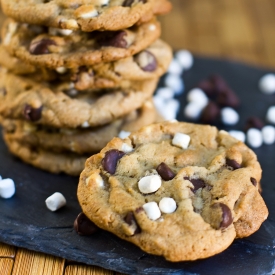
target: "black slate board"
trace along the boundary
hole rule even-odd
[[[272,274],[275,270],[275,146],[264,146],[259,149],[255,150],[258,156],[264,171],[262,183],[263,189],[263,196],[268,206],[270,213],[268,220],[264,223],[259,231],[247,239],[237,240],[224,252],[211,258],[192,262],[170,263],[159,257],[146,254],[135,246],[122,240],[107,232],[102,231],[90,237],[80,237],[73,231],[73,222],[80,210],[76,197],[78,178],[61,175],[54,175],[41,171],[23,163],[8,152],[1,138],[0,141],[0,173],[4,178],[11,177],[16,181],[16,193],[14,197],[8,200],[0,199],[0,241],[9,244],[62,257],[71,260],[99,266],[128,274],[177,274],[186,275],[192,274],[215,275],[239,275]],[[187,90],[193,87],[198,81],[212,73],[219,73],[227,80],[229,84],[239,95],[242,101],[242,105],[240,109],[241,121],[234,129],[242,129],[245,119],[251,115],[256,115],[264,119],[267,107],[275,104],[275,95],[265,96],[258,91],[258,79],[269,71],[254,68],[233,62],[196,58],[194,67],[183,75]],[[67,200],[67,206],[54,214],[46,209],[44,201],[50,195],[57,191],[63,193]],[[184,94],[179,99],[183,105],[186,99]],[[179,120],[183,120],[182,111],[179,115]]]

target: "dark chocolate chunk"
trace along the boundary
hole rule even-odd
[[[137,227],[136,228],[134,234],[138,234],[141,233],[141,229],[138,224],[136,220],[133,212],[128,212],[125,218],[124,219],[127,224],[131,226],[133,225]]]
[[[163,161],[156,169],[158,173],[161,177],[163,180],[168,181],[174,178],[175,176],[175,174]]]
[[[115,174],[116,169],[118,160],[124,156],[125,154],[124,152],[114,149],[107,152],[106,152],[105,156],[102,160],[102,165],[104,169],[105,170],[111,174]]]
[[[224,107],[229,107],[236,108],[240,105],[240,101],[236,94],[231,89],[227,88],[219,92],[217,96],[217,102],[219,106]]]
[[[127,48],[128,44],[126,40],[125,41],[125,36],[127,36],[127,33],[124,31],[105,31],[104,33],[104,37],[103,35],[99,35],[97,42],[101,47],[108,47],[108,46],[120,48]]]
[[[194,188],[190,190],[192,190],[195,193],[198,189],[203,188],[207,185],[206,184],[204,180],[200,179],[191,179],[188,177],[184,177],[184,180],[188,180],[193,184]]]
[[[33,108],[31,105],[27,104],[24,107],[23,114],[26,119],[31,121],[34,122],[40,120],[42,116],[42,112],[43,106],[42,106],[38,108]]]
[[[241,168],[241,163],[240,165],[237,161],[230,159],[226,158],[226,165],[227,165],[233,168],[233,170],[235,170]]]
[[[249,117],[246,121],[245,126],[245,132],[249,130],[251,128],[255,128],[261,130],[264,126],[265,125],[263,121],[259,118],[254,116],[253,117]]]
[[[135,0],[125,0],[122,5],[124,7],[129,7],[133,4]],[[146,0],[139,0],[138,2],[146,3]]]
[[[252,184],[256,187],[257,185],[257,180],[255,178],[251,177],[250,180]]]
[[[139,66],[142,70],[148,72],[152,72],[156,70],[157,68],[157,61],[155,57],[151,52],[147,51],[143,51],[135,56],[135,60]]]
[[[36,55],[49,54],[50,52],[47,46],[56,45],[56,42],[50,39],[46,39],[46,38],[41,40],[32,42],[29,48],[29,52],[34,55]]]
[[[99,229],[93,222],[88,219],[84,213],[80,213],[77,217],[74,222],[74,228],[76,232],[80,235],[85,236],[91,235],[98,231]]]
[[[222,220],[220,224],[220,228],[223,229],[224,229],[231,225],[233,221],[232,215],[231,211],[228,206],[222,203],[218,203],[217,205],[221,208],[222,212]]]
[[[201,122],[207,124],[212,124],[218,122],[218,121],[220,117],[220,109],[217,104],[211,101],[210,101],[207,106],[203,109],[201,116]]]

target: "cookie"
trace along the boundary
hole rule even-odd
[[[68,95],[60,91],[55,91],[42,84],[32,81],[28,78],[19,77],[9,74],[2,74],[0,77],[0,116],[12,119],[23,119],[34,123],[63,128],[72,128],[81,127],[86,128],[108,124],[117,118],[124,116],[132,111],[141,107],[147,99],[151,97],[155,89],[158,80],[155,79],[144,82],[137,83],[136,86],[128,90],[106,90],[99,93],[85,93]]]
[[[65,173],[69,175],[75,176],[79,176],[80,172],[82,171],[85,164],[86,158],[85,156],[71,153],[60,153],[52,152],[36,147],[27,146],[17,142],[6,139],[5,142],[8,148],[11,153],[19,158],[26,163],[43,170],[53,173]]]
[[[135,244],[148,253],[164,256],[168,261],[180,261],[201,259],[214,255],[226,249],[236,237],[240,238],[248,236],[257,230],[268,215],[268,210],[258,190],[258,184],[261,178],[261,168],[256,156],[246,145],[232,137],[226,131],[218,131],[215,127],[177,122],[164,122],[144,127],[124,140],[115,137],[100,153],[89,158],[86,162],[85,169],[81,174],[78,189],[78,199],[85,215],[98,226],[113,233],[122,238]]]
[[[3,11],[5,14],[21,22],[38,25],[44,25],[50,27],[73,30],[81,30],[85,32],[90,32],[96,30],[109,30],[113,31],[131,27],[135,24],[138,23],[146,22],[156,15],[167,13],[171,10],[171,3],[166,0],[94,0],[72,0],[68,1],[62,0],[43,1],[37,0],[18,1],[14,0],[4,0],[1,2]]]
[[[60,152],[69,151],[80,154],[96,153],[100,151],[113,137],[118,136],[121,130],[129,132],[135,131],[146,125],[157,121],[157,113],[152,102],[151,101],[147,101],[140,110],[133,111],[132,113],[105,126],[85,129],[57,129],[41,126],[22,120],[5,120],[2,122],[3,132],[6,140],[13,141],[36,148],[37,147],[49,150],[53,152]]]
[[[16,22],[9,18],[5,23],[2,29],[2,38],[3,44],[13,57],[15,56],[31,64],[42,67],[47,67],[60,70],[62,67],[71,68],[96,64],[104,62],[108,62],[131,56],[145,49],[157,39],[160,35],[160,24],[154,19],[151,21],[138,26],[113,32],[99,32],[85,33],[80,31],[76,31],[69,34],[62,32],[62,30],[29,25]]]
[[[31,74],[29,77],[37,81],[43,81],[54,82],[53,85],[64,91],[76,90],[81,91],[85,90],[95,91],[99,89],[110,88],[129,88],[133,85],[132,81],[143,81],[149,79],[160,77],[167,70],[172,58],[172,50],[166,43],[160,40],[158,40],[145,50],[133,56],[116,61],[98,64],[91,66],[83,66],[75,68],[64,68],[55,70],[32,66],[27,64],[19,59],[10,56],[3,47],[0,47],[0,57],[0,64],[7,68],[9,72],[21,75]]]

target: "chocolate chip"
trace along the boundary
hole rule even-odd
[[[147,51],[143,51],[135,56],[135,60],[139,66],[142,70],[148,72],[152,72],[156,70],[157,68],[157,61],[155,57],[151,52]]]
[[[255,128],[260,130],[264,127],[264,123],[263,122],[260,118],[256,117],[252,116],[254,117],[249,117],[246,121],[245,128],[245,132],[249,130],[251,128]]]
[[[104,37],[101,33],[97,39],[97,43],[102,47],[108,47],[108,46],[120,48],[127,48],[128,44],[126,40],[125,41],[125,36],[127,36],[127,33],[124,31],[105,31],[104,33]]]
[[[216,95],[216,91],[215,90],[212,82],[208,80],[203,80],[197,84],[197,87],[203,90],[208,97],[212,98]]]
[[[84,213],[80,213],[77,217],[74,222],[74,228],[76,232],[80,235],[85,236],[91,235],[98,231],[99,229],[93,222],[88,219]]]
[[[50,52],[47,46],[56,45],[56,42],[50,39],[46,39],[46,38],[41,40],[32,42],[30,46],[29,51],[31,54],[36,55],[49,54]]]
[[[239,98],[237,96],[231,89],[227,88],[219,92],[217,96],[217,103],[222,107],[228,107],[237,108],[240,104]]]
[[[105,156],[102,160],[102,165],[104,169],[105,170],[111,174],[115,174],[116,169],[118,160],[124,156],[125,154],[124,152],[114,149],[107,152],[106,152]]]
[[[172,180],[175,176],[175,174],[163,161],[156,169],[158,173],[161,177],[163,180],[167,181]]]
[[[138,207],[135,211],[137,214],[143,212],[144,211],[143,207]]]
[[[124,219],[127,224],[131,226],[135,226],[136,228],[134,232],[134,234],[138,234],[141,233],[141,229],[138,224],[136,220],[133,212],[129,212]]]
[[[31,105],[27,104],[24,107],[23,114],[26,119],[32,121],[32,122],[37,121],[42,118],[42,112],[43,106],[42,106],[38,108],[33,108]]]
[[[191,179],[188,177],[184,177],[184,180],[188,180],[193,184],[194,188],[190,190],[192,190],[195,193],[198,189],[203,188],[207,185],[206,184],[202,179]]]
[[[230,159],[226,158],[226,165],[232,167],[234,171],[235,170],[241,168],[241,163],[240,165],[237,161]]]
[[[223,77],[217,74],[216,74],[209,76],[209,79],[211,82],[213,86],[216,93],[218,93],[222,91],[227,89],[228,87],[227,83],[226,82]]]
[[[217,203],[212,206],[213,207],[220,207],[222,211],[222,215],[221,220],[219,227],[220,229],[224,229],[231,225],[233,221],[232,214],[230,208],[226,205],[222,203]]]
[[[201,116],[201,121],[202,123],[211,124],[215,123],[219,120],[220,116],[220,109],[217,104],[211,101],[210,101],[207,106],[203,109]]]
[[[130,7],[134,2],[134,0],[125,0],[122,5],[124,7]],[[138,2],[146,3],[146,0],[139,0]]]
[[[257,185],[257,180],[255,178],[251,177],[250,180],[252,184],[256,187]]]

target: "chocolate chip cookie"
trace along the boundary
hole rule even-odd
[[[160,35],[160,24],[154,19],[149,22],[128,29],[124,29],[117,31],[102,32],[98,31],[90,33],[86,33],[78,31],[67,33],[60,29],[55,29],[19,23],[11,19],[7,19],[2,29],[2,38],[3,44],[12,56],[16,56],[28,63],[38,66],[62,70],[62,67],[71,68],[96,64],[104,62],[109,62],[131,56],[143,50],[153,43]]]
[[[132,134],[126,139],[114,138],[100,153],[89,158],[81,175],[78,190],[78,198],[84,214],[98,226],[115,234],[120,237],[137,245],[146,252],[163,256],[170,261],[196,260],[214,255],[224,250],[232,243],[234,239],[248,236],[257,230],[268,215],[268,210],[259,192],[258,188],[261,177],[261,167],[254,152],[241,142],[236,140],[225,131],[218,131],[215,127],[176,122],[164,122],[147,126]]]
[[[5,139],[6,144],[10,152],[14,155],[20,158],[22,161],[40,169],[45,170],[52,173],[65,173],[69,175],[75,176],[79,176],[80,173],[83,169],[87,157],[86,156],[70,153],[60,153],[52,152],[36,147],[32,147],[27,145],[23,145],[15,141],[12,141],[8,139]]]
[[[3,11],[5,14],[21,22],[25,23],[41,25],[69,30],[81,30],[85,32],[90,32],[96,30],[113,30],[111,31],[119,30],[130,27],[137,23],[146,22],[156,15],[164,14],[171,10],[171,3],[166,0],[68,0],[54,0],[50,1],[34,0],[21,1],[11,0],[4,0],[1,2]]]
[[[63,92],[50,89],[45,85],[32,81],[28,78],[20,77],[9,74],[0,74],[0,115],[5,118],[16,119],[23,119],[34,123],[63,128],[75,128],[80,127],[85,128],[104,125],[141,107],[147,99],[151,97],[156,87],[157,79],[137,83],[136,86],[126,90],[116,89],[118,90],[106,90],[96,93],[67,94]]]
[[[119,135],[120,131],[129,132],[135,131],[146,125],[157,121],[157,114],[152,101],[148,101],[143,104],[141,109],[132,112],[126,116],[116,120],[104,126],[84,129],[54,128],[33,124],[33,123],[21,120],[5,120],[2,122],[3,132],[5,139],[11,142],[15,141],[15,142],[35,148],[37,147],[59,153],[61,152],[68,151],[80,154],[90,154],[98,152],[114,137]]]

